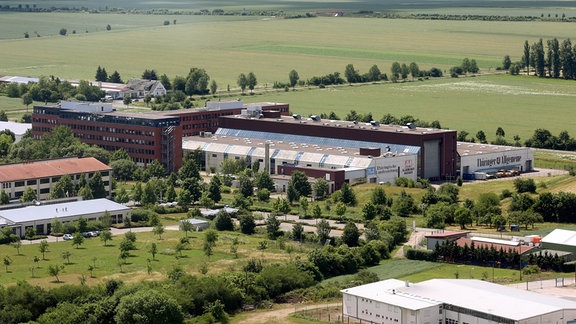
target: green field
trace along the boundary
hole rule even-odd
[[[494,140],[497,127],[505,129],[507,141],[513,142],[513,135],[519,135],[522,142],[533,135],[535,129],[540,128],[549,129],[556,137],[560,131],[567,130],[574,137],[572,120],[565,117],[571,115],[576,91],[573,81],[543,79],[502,75],[491,75],[471,78],[449,78],[405,83],[331,87],[314,91],[302,89],[295,91],[268,93],[251,97],[244,97],[244,101],[273,101],[290,103],[291,111],[305,116],[333,111],[342,119],[352,109],[364,114],[370,112],[376,120],[389,113],[397,117],[412,115],[424,121],[440,120],[442,127],[458,130],[467,130],[473,137],[480,129],[486,133],[488,140]]]

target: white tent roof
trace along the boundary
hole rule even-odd
[[[542,238],[541,242],[544,243],[558,244],[572,246],[576,246],[576,231],[565,230],[561,229],[555,229],[549,234]]]

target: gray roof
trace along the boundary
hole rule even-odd
[[[215,134],[222,136],[232,136],[236,137],[289,142],[313,144],[337,147],[358,148],[372,147],[381,149],[383,153],[388,151],[397,153],[418,154],[421,147],[415,146],[403,145],[377,142],[361,141],[312,136],[265,132],[261,131],[246,130],[223,128],[219,128]]]
[[[189,218],[191,219],[180,220],[180,223],[187,222],[193,225],[202,225],[209,224],[209,221],[193,218]]]
[[[20,223],[45,220],[50,220],[56,217],[60,218],[65,217],[78,217],[84,215],[99,213],[107,211],[111,213],[128,210],[128,207],[107,199],[94,199],[89,200],[69,202],[45,205],[34,205],[21,208],[17,208],[0,211],[0,217],[15,223]]]
[[[32,124],[30,123],[21,123],[5,121],[0,121],[0,129],[2,130],[7,129],[11,131],[16,135],[24,135],[27,130],[32,129]]]
[[[233,214],[238,213],[239,209],[229,207],[225,207],[221,209],[216,209],[202,210],[201,212],[204,217],[214,216],[219,212],[223,210],[229,214]]]

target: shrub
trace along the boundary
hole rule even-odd
[[[436,256],[434,251],[427,250],[407,249],[405,253],[406,258],[413,260],[431,261],[435,261],[436,260]]]

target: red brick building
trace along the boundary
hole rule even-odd
[[[71,128],[73,135],[85,143],[92,145],[97,145],[111,152],[123,148],[139,166],[144,166],[154,160],[159,160],[169,173],[178,170],[182,164],[182,136],[198,135],[203,132],[214,132],[218,127],[219,117],[229,115],[239,114],[244,106],[241,101],[227,101],[225,102],[208,102],[206,108],[148,113],[136,113],[116,112],[110,103],[64,102],[57,105],[35,106],[32,117],[32,134],[35,139],[40,139],[47,132],[58,126],[66,126]],[[287,116],[289,104],[259,103],[250,106],[261,106],[263,111],[277,111]]]

